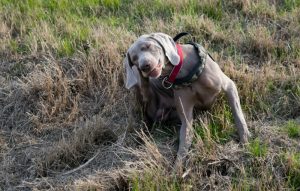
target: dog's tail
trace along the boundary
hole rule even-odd
[[[191,37],[191,41],[188,43],[194,45],[195,43],[195,38],[191,33],[187,32],[182,32],[180,33],[179,33],[174,37],[173,38],[174,41],[176,42],[181,38],[187,35],[189,35]],[[210,56],[213,61],[215,61],[211,55],[207,52],[209,56]]]
[[[177,41],[184,36],[189,35],[193,36],[189,33],[187,32],[180,32],[182,33],[178,33],[174,38],[173,36],[173,40],[176,42]]]

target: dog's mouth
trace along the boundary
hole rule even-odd
[[[152,77],[153,78],[158,78],[161,74],[163,64],[159,61],[161,60],[159,60],[157,66],[151,70],[148,74],[148,76]]]

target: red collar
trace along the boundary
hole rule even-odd
[[[183,54],[181,45],[177,44],[176,45],[178,54],[180,58],[180,60],[179,64],[173,67],[173,69],[169,75],[170,76],[165,77],[162,82],[163,87],[167,89],[171,88],[173,84],[175,81],[176,77],[178,74],[183,64]]]

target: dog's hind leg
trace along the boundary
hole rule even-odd
[[[234,117],[235,124],[238,131],[240,142],[245,143],[249,142],[248,141],[248,137],[250,137],[251,136],[249,131],[248,130],[247,125],[245,120],[244,115],[241,108],[240,101],[237,89],[235,83],[229,78],[224,74],[223,75],[223,81],[222,88],[225,92]]]

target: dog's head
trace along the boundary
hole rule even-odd
[[[143,75],[139,77],[149,78],[148,77],[154,78],[158,78],[162,73],[163,68],[168,61],[174,66],[178,64],[180,59],[177,53],[176,45],[172,38],[166,34],[160,33],[153,33],[148,35],[143,35],[140,37],[132,44],[127,53],[124,63],[126,71],[126,88],[130,89],[132,87],[138,83],[138,73]],[[136,67],[139,72],[137,72],[132,69]]]

